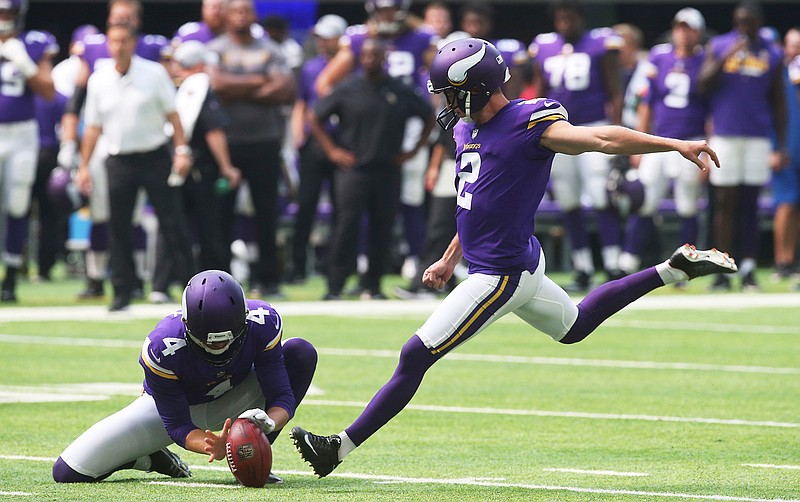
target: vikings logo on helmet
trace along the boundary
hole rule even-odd
[[[449,104],[437,115],[437,121],[444,130],[450,129],[457,121],[456,108],[465,114],[464,120],[471,121],[471,114],[480,111],[488,102],[492,93],[510,79],[510,72],[501,54],[494,45],[485,40],[473,38],[463,38],[452,41],[440,48],[432,61],[427,89],[432,93],[445,93]]]
[[[4,20],[0,20],[0,35],[7,35],[15,33],[19,33],[23,29],[24,21],[28,6],[28,0],[0,0],[0,11],[12,11],[13,13],[12,19]]]

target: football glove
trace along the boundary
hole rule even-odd
[[[76,141],[66,141],[61,143],[57,156],[57,162],[59,166],[72,170],[78,166],[79,157],[78,152],[78,146]]]
[[[26,80],[32,78],[38,71],[38,66],[29,55],[23,42],[17,38],[10,38],[4,42],[0,48],[0,56],[6,59],[22,73]]]
[[[255,408],[246,411],[239,415],[239,419],[246,419],[259,427],[266,434],[271,433],[275,428],[275,423],[262,409]]]

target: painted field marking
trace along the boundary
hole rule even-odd
[[[423,484],[488,487],[493,488],[511,488],[553,492],[560,491],[580,493],[611,495],[621,495],[664,498],[679,498],[699,500],[742,502],[775,502],[779,500],[783,502],[800,502],[800,500],[786,499],[769,499],[719,495],[708,495],[674,492],[663,492],[628,490],[621,490],[534,484],[492,481],[481,478],[420,478],[352,473],[334,472],[327,477],[336,478],[363,480],[383,484]],[[316,476],[308,471],[276,470],[275,474],[282,475]],[[177,486],[192,486],[192,483],[172,482],[162,483]],[[206,466],[207,470],[229,470],[222,467]],[[227,488],[231,485],[209,485]],[[190,468],[195,469],[195,465]]]
[[[404,408],[410,410],[437,412],[523,416],[558,417],[615,420],[633,420],[661,422],[701,423],[708,424],[745,426],[789,428],[800,428],[800,423],[765,421],[755,421],[739,419],[725,419],[694,417],[659,416],[632,414],[611,414],[561,411],[485,408],[455,407],[428,405],[418,405],[410,404]],[[322,406],[366,408],[368,402],[315,400],[303,400],[303,406],[313,405]]]
[[[800,293],[737,293],[728,295],[660,295],[641,298],[626,307],[626,311],[667,310],[706,310],[710,309],[731,311],[767,308],[785,308],[800,307]],[[371,303],[367,309],[363,302],[353,301],[297,301],[275,302],[274,304],[283,317],[300,316],[321,316],[372,317],[418,315],[427,316],[439,306],[441,300],[415,301],[390,300]],[[111,322],[126,322],[132,319],[160,319],[181,307],[177,304],[170,305],[133,304],[126,312],[109,313],[106,306],[13,307],[0,309],[0,322],[39,320],[43,321],[62,320],[101,320]]]
[[[771,469],[790,470],[800,470],[800,465],[785,465],[763,464],[755,464],[745,463],[740,465],[744,466]]]
[[[634,472],[626,472],[607,470],[591,470],[572,468],[544,468],[543,471],[581,474],[605,476],[635,477],[645,477],[650,475],[648,473]]]
[[[34,494],[32,493],[27,492],[9,491],[0,491],[0,496],[17,496],[26,497],[31,496]]]
[[[800,368],[708,364],[698,363],[639,361],[544,357],[515,356],[484,354],[470,354],[451,352],[446,356],[448,360],[455,360],[540,365],[602,367],[640,369],[690,370],[703,371],[714,371],[740,373],[754,373],[800,375]],[[323,355],[351,357],[376,357],[397,359],[400,351],[388,350],[344,349],[328,348],[317,348],[318,352]]]
[[[447,360],[456,360],[541,365],[599,367],[617,368],[710,371],[742,373],[792,375],[800,375],[800,368],[732,365],[674,362],[638,361],[571,358],[537,357],[482,354],[468,354],[455,352],[447,355]],[[114,348],[140,348],[142,343],[121,340],[107,339],[73,338],[0,334],[0,343],[10,343],[40,345],[109,347]],[[400,351],[392,350],[374,350],[325,348],[317,347],[318,353],[326,356],[385,358],[397,359]]]
[[[210,488],[233,489],[237,489],[242,488],[242,485],[206,483],[186,482],[160,481],[149,481],[145,484],[156,485],[173,486],[195,488]]]
[[[503,488],[519,488],[540,491],[562,491],[584,493],[669,498],[682,498],[698,500],[728,501],[735,502],[774,502],[778,499],[753,498],[737,496],[692,494],[688,493],[601,489],[581,487],[576,487],[490,481],[483,478],[418,478],[338,472],[333,472],[328,477],[364,480],[378,482],[386,482],[424,484],[461,485]],[[146,484],[158,484],[177,487],[196,486],[215,488],[235,488],[239,485],[195,483],[174,481],[145,481]],[[0,455],[0,459],[15,460],[43,461],[54,462],[56,458],[34,457],[28,457],[16,455]],[[315,476],[312,472],[305,471],[283,470],[274,470],[275,474],[282,475]],[[228,467],[203,465],[191,465],[190,468],[198,470],[229,471]],[[798,499],[780,499],[784,502],[800,502]]]
[[[109,400],[112,396],[127,396],[136,397],[142,394],[142,383],[131,383],[97,382],[97,383],[41,385],[37,386],[10,386],[0,385],[0,403],[38,403],[61,402],[75,402]],[[318,387],[312,384],[306,394],[320,396],[326,394]]]

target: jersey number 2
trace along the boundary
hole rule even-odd
[[[479,153],[475,152],[466,152],[461,154],[460,166],[457,166],[458,172],[457,205],[471,211],[473,194],[467,191],[466,183],[472,183],[476,182],[479,175],[481,164],[481,159]]]

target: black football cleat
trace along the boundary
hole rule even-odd
[[[727,274],[736,272],[738,268],[733,259],[726,253],[721,252],[714,248],[710,250],[698,250],[694,245],[686,244],[676,250],[669,260],[669,265],[686,273],[690,279],[713,274]]]
[[[290,435],[295,446],[303,459],[310,464],[315,474],[320,478],[324,477],[331,473],[341,462],[338,457],[338,452],[341,445],[341,440],[338,435],[324,436],[315,435],[297,426],[292,428]]]
[[[573,283],[568,285],[564,286],[564,290],[569,293],[585,293],[589,291],[592,287],[592,276],[586,272],[582,271],[577,271],[574,278]]]
[[[187,464],[182,461],[177,455],[166,447],[149,455],[151,462],[151,468],[146,472],[157,472],[175,478],[185,478],[193,476]]]

